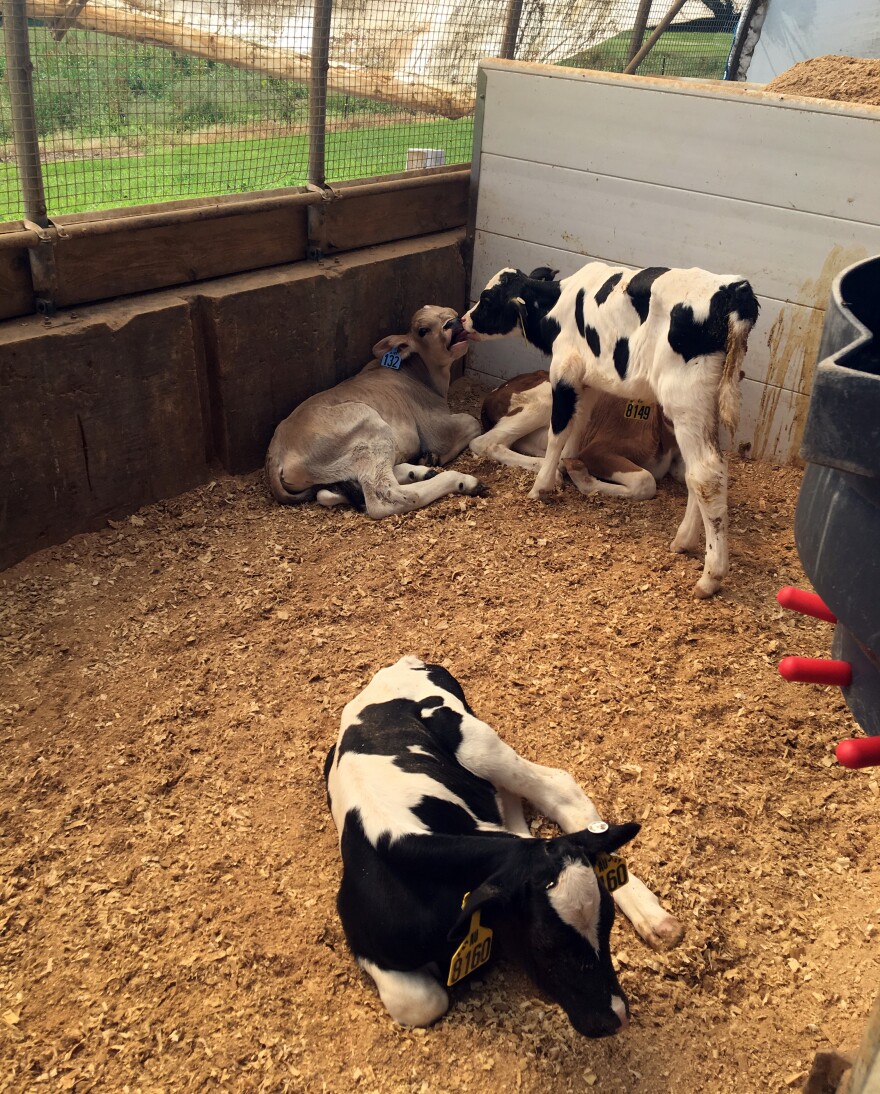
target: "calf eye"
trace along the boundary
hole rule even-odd
[[[418,337],[423,338],[429,333],[429,329],[423,327],[418,330]]]
[[[546,890],[550,890],[556,887],[558,879],[554,879],[546,885]]]

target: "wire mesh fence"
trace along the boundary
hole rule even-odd
[[[470,160],[477,65],[481,58],[504,55],[527,61],[622,71],[659,22],[675,14],[637,70],[641,73],[722,78],[742,0],[293,0],[2,0],[0,71],[0,222],[34,216],[34,191],[29,158],[36,158],[49,216],[201,196],[223,195],[360,178]],[[23,25],[28,59],[11,31]]]

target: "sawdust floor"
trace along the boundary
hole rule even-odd
[[[845,773],[832,759],[833,744],[856,731],[837,690],[784,684],[775,667],[783,653],[827,654],[830,627],[780,611],[773,597],[783,583],[804,584],[791,529],[800,472],[731,459],[733,571],[721,596],[708,603],[690,599],[700,563],[666,550],[684,508],[684,488],[669,482],[649,504],[580,498],[571,490],[545,507],[524,498],[530,476],[463,457],[492,487],[487,499],[445,499],[421,513],[374,523],[351,511],[277,507],[256,475],[222,480],[33,557],[2,575],[2,907],[0,911],[0,1087],[5,1091],[444,1091],[763,1092],[798,1088],[817,1047],[856,1045],[877,983],[880,899],[877,783],[870,773]],[[410,650],[445,664],[460,678],[473,706],[528,758],[570,769],[610,818],[644,824],[627,858],[687,926],[686,942],[670,954],[654,955],[619,917],[612,944],[634,1010],[631,1030],[609,1041],[587,1042],[517,971],[502,965],[461,993],[447,1018],[428,1032],[395,1028],[347,953],[333,905],[340,864],[320,772],[343,706],[377,670]],[[466,380],[456,388],[458,401],[473,397]]]

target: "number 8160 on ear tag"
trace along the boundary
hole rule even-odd
[[[447,986],[452,986],[487,962],[491,953],[493,930],[480,924],[480,911],[472,913],[468,934],[452,956],[448,973]]]
[[[619,855],[602,853],[597,855],[594,867],[595,873],[600,877],[610,894],[628,883],[629,877],[627,866],[623,859]]]

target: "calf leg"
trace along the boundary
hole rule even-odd
[[[431,423],[421,436],[423,450],[431,454],[433,458],[431,462],[441,465],[448,463],[461,453],[480,432],[480,423],[469,414],[461,413],[439,418]]]
[[[451,471],[440,472],[425,480],[404,485],[397,483],[390,467],[375,478],[358,478],[363,490],[367,514],[374,519],[380,519],[387,516],[409,512],[420,508],[448,494],[478,495],[485,492],[485,486],[473,476]]]
[[[405,972],[383,969],[367,959],[359,958],[358,962],[375,982],[381,999],[392,1018],[401,1025],[420,1027],[429,1026],[445,1014],[449,1005],[448,994],[433,975],[423,970]]]
[[[573,367],[561,367],[558,376],[554,375],[555,368],[551,368],[551,382],[553,389],[553,403],[545,457],[534,484],[528,496],[533,499],[541,499],[550,495],[554,488],[559,464],[567,444],[573,435],[581,436],[587,425],[596,399],[596,393],[573,381],[573,375],[579,362],[574,358]]]
[[[727,474],[726,462],[715,437],[710,437],[695,423],[677,423],[677,434],[686,470],[686,481],[688,489],[688,508],[672,546],[680,551],[698,543],[698,514],[702,519],[706,543],[703,573],[695,587],[694,594],[699,599],[705,599],[716,593],[729,570],[728,535]]]
[[[430,466],[402,463],[394,466],[392,470],[398,484],[408,484],[414,482],[420,482],[435,477],[438,472]]]
[[[587,456],[593,473],[591,473],[583,459],[564,459],[563,464],[570,478],[579,491],[587,496],[598,493],[627,498],[633,500],[648,500],[656,495],[656,480],[651,472],[622,457],[610,457],[602,459]],[[595,479],[592,475],[601,476]]]
[[[546,431],[550,420],[551,410],[550,389],[549,384],[543,384],[538,388],[532,389],[520,398],[519,405],[514,407],[489,430],[470,441],[470,449],[476,456],[483,456],[509,466],[516,466],[537,471],[541,466],[543,455],[527,455],[513,450],[513,445],[538,430]]]
[[[463,740],[456,753],[457,760],[469,770],[493,783],[502,793],[502,804],[513,795],[529,800],[545,815],[556,821],[565,832],[575,832],[601,820],[595,805],[567,772],[530,762],[519,755],[487,724],[464,711],[461,729]],[[620,909],[643,939],[655,949],[667,949],[677,944],[684,935],[683,926],[662,907],[652,892],[631,873],[629,884],[616,891],[613,896]]]

